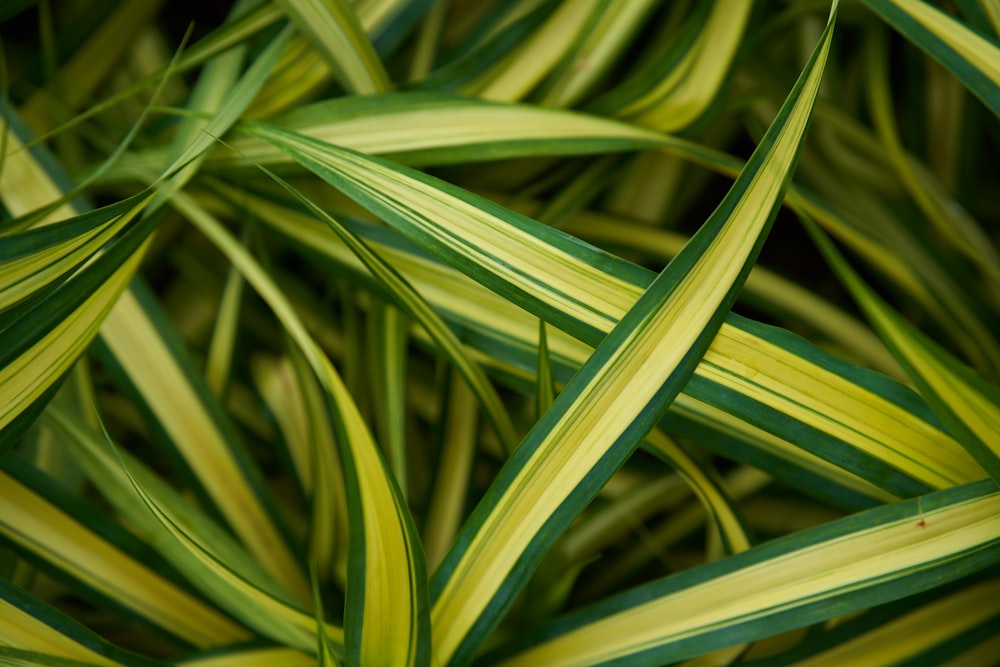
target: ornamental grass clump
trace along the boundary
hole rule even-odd
[[[0,665],[133,667],[567,665],[990,665],[1000,656],[1000,271],[996,166],[1000,144],[1000,13],[993,2],[665,2],[658,0],[252,0],[195,4],[142,0],[8,1],[0,10]]]

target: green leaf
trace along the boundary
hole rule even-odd
[[[52,404],[43,418],[45,424],[53,429],[60,443],[69,449],[89,479],[129,524],[137,526],[133,531],[171,562],[175,542],[148,520],[148,513],[142,505],[136,503],[132,480],[140,484],[147,495],[172,522],[181,528],[207,552],[245,580],[275,598],[289,605],[296,604],[285,590],[236,542],[218,524],[183,500],[180,495],[140,462],[126,452],[113,453],[101,432],[96,431],[60,405]],[[128,468],[129,476],[122,468],[123,463]]]
[[[0,578],[0,665],[49,665],[55,667],[77,667],[81,665],[111,667],[124,664],[133,667],[156,667],[161,663],[131,654],[104,641],[97,635],[59,611]]]
[[[990,40],[923,0],[864,0],[865,4],[909,40],[926,52],[951,72],[996,115],[1000,115],[1000,50],[995,41]]]
[[[120,464],[142,506],[148,511],[147,520],[161,529],[161,544],[168,543],[163,549],[174,565],[205,594],[230,613],[263,636],[302,650],[316,650],[316,620],[305,612],[248,581],[226,564],[194,535],[175,521],[170,512],[147,493],[126,466],[124,458],[119,458]],[[325,631],[340,636],[340,628],[327,627]],[[108,438],[108,445],[114,446]]]
[[[974,577],[968,584],[956,590],[944,590],[926,603],[918,598],[908,599],[885,611],[875,610],[816,636],[816,642],[807,641],[793,649],[790,656],[782,655],[771,661],[752,663],[760,667],[794,663],[798,667],[835,667],[839,665],[858,664],[880,665],[913,664],[919,661],[937,661],[957,657],[981,640],[996,636],[994,628],[1000,616],[1000,580]]]
[[[428,660],[428,624],[425,562],[410,513],[352,397],[331,363],[314,341],[287,299],[270,276],[219,222],[182,192],[173,196],[172,203],[226,255],[274,312],[305,357],[324,389],[332,413],[337,444],[340,448],[348,499],[350,535],[347,601],[344,632],[348,665],[379,663],[405,665],[422,665]]]
[[[671,65],[669,72],[654,72],[655,80],[642,81],[643,95],[623,108],[617,109],[616,113],[640,125],[666,132],[676,132],[694,123],[714,100],[718,100],[718,93],[733,61],[744,35],[753,6],[753,2],[744,2],[734,5],[723,0],[716,0],[693,41]]]
[[[41,302],[33,303],[32,317],[20,317],[0,330],[0,413],[0,452],[10,445],[23,429],[8,427],[44,398],[91,342],[138,267],[150,234],[158,221],[158,217],[146,216],[137,224],[133,224],[99,256],[53,290],[44,294]],[[130,200],[123,215],[112,212],[111,226],[115,232],[129,224],[150,202],[148,195]],[[46,283],[57,277],[43,271],[32,280],[27,280],[26,291],[44,290]],[[70,263],[79,264],[87,259],[88,255],[72,254],[75,241],[69,240]],[[108,240],[99,234],[94,245],[81,249],[92,258],[98,250],[95,243]],[[56,267],[58,273],[65,274],[72,266]],[[29,233],[31,242],[39,235]]]
[[[1000,390],[984,381],[897,313],[868,287],[840,254],[830,240],[807,217],[803,217],[806,227],[823,254],[917,387],[935,413],[989,475],[996,480],[1000,480]]]
[[[833,23],[833,14],[817,49],[764,140],[719,208],[604,340],[511,457],[462,530],[455,545],[432,581],[434,656],[435,664],[465,664],[494,627],[558,533],[589,501],[631,453],[687,381],[722,322],[760,248],[781,201],[803,137],[828,52]]]
[[[537,632],[535,637],[503,651],[506,656],[487,661],[494,665],[595,665],[627,660],[629,665],[659,665],[682,660],[720,648],[769,636],[896,599],[950,581],[998,562],[1000,555],[1000,493],[993,481],[982,481],[862,513],[780,539],[735,556],[647,584],[570,615]]]
[[[346,0],[279,0],[279,4],[294,22],[297,28],[305,34],[324,57],[341,84],[347,91],[361,95],[387,91],[391,84],[383,65],[367,37],[354,10]]]
[[[0,471],[0,532],[6,539],[35,554],[82,585],[112,600],[115,604],[198,647],[207,647],[248,639],[250,634],[227,616],[169,580],[107,540],[6,471]]]
[[[682,142],[616,121],[586,114],[514,104],[504,104],[437,93],[396,92],[372,96],[337,98],[307,105],[272,119],[266,124],[246,123],[239,125],[240,134],[249,136],[234,141],[233,146],[241,153],[266,166],[291,161],[288,153],[269,143],[264,135],[273,126],[315,138],[339,146],[373,154],[389,153],[410,163],[446,164],[500,159],[528,154],[567,155],[627,150]],[[209,164],[229,167],[244,160],[216,153]]]
[[[318,659],[317,663],[317,667],[339,667],[339,663],[336,658],[335,653],[335,648],[325,630],[325,624],[323,616],[323,608],[318,580],[313,570],[311,579],[313,594],[313,603],[316,620],[317,652]]]
[[[268,175],[293,195],[317,217],[324,221],[344,244],[361,260],[365,267],[388,292],[402,309],[413,319],[423,327],[445,355],[461,373],[481,402],[506,450],[512,450],[517,440],[515,429],[497,393],[480,367],[473,362],[463,349],[459,340],[421,295],[400,275],[361,240],[330,215],[281,178],[268,171]]]

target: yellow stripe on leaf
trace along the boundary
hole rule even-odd
[[[907,38],[940,62],[995,113],[1000,116],[1000,48],[997,43],[986,38],[924,0],[864,0],[866,4]]]
[[[209,647],[249,639],[250,633],[223,614],[185,591],[178,588],[155,572],[98,536],[5,472],[0,472],[0,531],[5,538],[45,559],[83,584],[107,596],[123,607],[199,647]]]
[[[500,620],[527,574],[556,537],[548,527],[557,515],[563,524],[576,514],[627,457],[692,374],[699,356],[714,336],[734,295],[741,285],[775,215],[795,163],[822,74],[832,34],[833,16],[812,59],[748,167],[715,213],[670,266],[655,281],[598,348],[507,463],[460,534],[456,545],[434,577],[432,619],[435,665],[463,664]]]
[[[744,35],[753,4],[750,0],[734,3],[725,0],[716,0],[706,22],[692,46],[676,66],[654,87],[641,98],[621,110],[620,114],[638,124],[665,132],[676,132],[692,124],[716,97]]]
[[[849,265],[832,243],[809,219],[804,217],[807,228],[826,258],[890,349],[894,353],[932,409],[960,443],[993,479],[1000,480],[1000,391],[975,374],[897,313],[872,290]]]
[[[627,659],[646,664],[670,663],[730,644],[753,640],[871,605],[873,600],[886,601],[909,594],[904,578],[937,568],[957,572],[957,560],[977,554],[997,554],[995,545],[1000,543],[1000,495],[993,484],[978,484],[972,489],[963,486],[964,498],[934,509],[920,511],[915,501],[874,510],[866,523],[860,514],[831,525],[846,527],[832,536],[796,549],[793,543],[811,532],[820,536],[832,531],[824,526],[783,541],[793,547],[783,551],[780,543],[773,543],[732,558],[732,566],[723,560],[685,574],[655,582],[580,613],[576,623],[569,620],[557,634],[494,664],[510,667],[542,665],[549,667],[580,667]],[[943,573],[946,580],[960,575]]]
[[[423,557],[408,510],[375,443],[352,397],[334,367],[313,339],[287,299],[267,272],[224,226],[185,194],[177,193],[171,202],[221,250],[274,312],[303,354],[322,385],[334,415],[337,440],[340,446],[349,501],[351,566],[348,573],[347,606],[345,617],[345,640],[348,665],[371,664],[420,665],[427,659],[426,573]]]
[[[346,0],[279,0],[278,3],[323,56],[344,87],[350,92],[361,95],[387,91],[390,87],[390,81],[382,63],[365,33],[357,15]]]

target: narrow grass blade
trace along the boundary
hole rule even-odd
[[[1000,115],[1000,48],[995,41],[990,40],[923,0],[864,0],[866,5],[909,40],[943,65],[954,75],[996,115]]]
[[[493,424],[502,443],[507,451],[513,450],[518,438],[512,422],[492,384],[480,367],[466,354],[458,338],[426,301],[401,275],[374,252],[360,239],[299,191],[272,172],[267,172],[272,178],[293,195],[317,217],[325,222],[345,245],[359,258],[366,268],[388,292],[402,309],[425,329],[451,363],[458,369],[482,403],[485,413]]]
[[[147,291],[134,286],[119,299],[101,331],[101,340],[109,350],[109,363],[121,367],[138,394],[204,488],[206,497],[215,504],[256,559],[302,604],[308,599],[302,564],[288,545],[288,540],[276,523],[258,473],[244,452],[234,426],[198,373],[179,340]],[[142,346],[134,345],[137,340],[144,341]]]
[[[0,648],[0,664],[45,664],[41,661],[31,662],[32,654],[69,661],[80,664],[102,667],[112,667],[123,664],[136,667],[154,667],[155,661],[132,656],[108,643],[67,616],[30,595],[9,582],[0,579]],[[26,660],[19,663],[14,660]]]
[[[205,375],[206,383],[216,396],[224,397],[229,381],[236,347],[240,308],[244,283],[238,272],[231,269],[226,281],[205,365]]]
[[[314,341],[284,295],[270,276],[222,225],[183,193],[177,193],[171,202],[227,256],[275,313],[306,359],[322,385],[335,419],[336,438],[340,449],[347,491],[350,522],[350,534],[347,606],[344,631],[348,665],[370,664],[419,665],[426,663],[429,651],[426,576],[423,554],[409,511],[349,392],[329,360]]]
[[[669,50],[663,55],[663,68],[650,68],[634,79],[623,83],[623,94],[632,89],[643,91],[637,98],[619,107],[613,96],[601,103],[600,109],[613,112],[640,125],[666,132],[676,132],[694,123],[718,96],[718,92],[731,66],[744,35],[753,4],[747,1],[734,6],[722,0],[713,3],[702,24],[692,29],[697,30],[696,36],[686,37],[675,50]]]
[[[626,459],[685,384],[716,333],[758,253],[790,179],[820,81],[832,34],[834,11],[819,44],[771,129],[720,206],[674,261],[657,278],[591,356],[509,460],[467,522],[432,583],[434,664],[465,664],[503,616],[530,573],[559,534],[555,526],[564,526],[579,512]]]
[[[981,478],[984,473],[963,448],[946,434],[914,394],[897,384],[836,359],[796,336],[731,315],[715,340],[692,381],[671,408],[671,427],[718,445],[720,453],[767,468],[784,481],[795,484],[806,470],[810,471],[807,489],[821,491],[824,477],[831,490],[830,500],[853,498],[851,506],[870,506],[872,499],[890,500]],[[549,308],[520,300],[516,306],[448,266],[432,260],[384,229],[355,224],[352,228],[413,283],[450,322],[474,331],[495,370],[533,385],[537,363],[537,316],[549,317]],[[325,261],[332,261],[363,280],[367,274],[350,251],[336,243],[328,229],[300,211],[267,198],[252,197],[254,209],[268,225]],[[564,380],[583,364],[592,348],[551,326],[547,334],[552,359]],[[586,285],[594,307],[613,323],[622,316],[616,301],[602,299],[611,292],[601,283]],[[591,319],[572,322],[567,328],[576,338],[589,339],[594,326],[603,334],[611,328]],[[636,283],[627,283],[627,303],[634,303],[652,274],[633,266]],[[541,304],[556,304],[561,295],[542,293]],[[623,261],[616,259],[605,271],[619,275]],[[575,245],[559,237],[560,248],[569,253]],[[558,269],[558,254],[543,265]]]
[[[319,584],[314,570],[311,577],[313,594],[313,606],[316,619],[317,652],[317,667],[339,667],[339,663],[335,655],[335,648],[326,633],[323,612],[323,607],[320,592]]]
[[[994,480],[1000,480],[1000,390],[986,382],[899,315],[869,288],[842,256],[829,239],[807,218],[803,218],[810,233],[827,260],[906,371],[925,399],[941,420],[982,467]]]
[[[279,4],[303,33],[309,37],[313,44],[322,54],[344,88],[349,92],[361,95],[387,91],[390,87],[390,81],[382,63],[368,39],[354,10],[346,0],[279,0]]]
[[[571,48],[580,38],[601,3],[597,0],[564,0],[552,13],[545,22],[504,59],[461,89],[462,94],[493,100],[506,101],[516,101],[522,99],[567,56]]]
[[[396,306],[379,301],[371,305],[369,312],[370,339],[375,343],[369,348],[370,366],[374,371],[372,381],[373,397],[373,408],[376,421],[376,433],[386,452],[395,478],[404,498],[408,497],[408,459],[406,447],[406,433],[405,384],[407,372],[408,322]]]
[[[459,375],[453,371],[447,385],[445,408],[443,412],[445,422],[438,468],[432,492],[423,536],[429,572],[433,574],[443,560],[454,541],[465,515],[470,481],[478,443],[478,407],[474,395]]]
[[[316,568],[323,568],[317,573],[321,581],[334,581],[346,588],[349,551],[349,528],[348,505],[342,467],[338,454],[337,444],[323,390],[302,355],[297,352],[292,356],[313,436],[310,440],[312,447],[313,487],[309,558]]]
[[[53,291],[46,294],[40,303],[34,304],[32,317],[19,317],[16,321],[8,322],[0,333],[0,415],[0,451],[10,445],[27,424],[24,418],[36,413],[41,404],[39,400],[49,395],[51,390],[94,338],[136,270],[156,221],[152,216],[135,225],[103,254]],[[124,217],[125,222],[147,206],[148,198],[131,202],[132,212]]]
[[[148,522],[148,514],[143,507],[135,502],[132,478],[141,484],[145,492],[174,524],[182,527],[204,550],[248,582],[286,604],[295,605],[294,601],[275,579],[217,524],[207,516],[191,506],[163,480],[127,453],[113,454],[103,435],[87,425],[82,419],[74,416],[61,405],[52,404],[43,418],[44,423],[52,429],[61,444],[69,449],[89,479],[128,524],[136,526],[133,531],[170,561],[175,544]],[[123,461],[128,468],[131,478],[122,469]]]
[[[388,153],[407,162],[441,164],[493,160],[530,154],[561,155],[596,153],[657,146],[672,140],[652,132],[596,116],[524,105],[501,104],[437,93],[396,92],[377,96],[339,98],[309,105],[270,120],[266,126],[240,124],[240,133],[250,136],[233,141],[234,148],[264,166],[291,161],[290,154],[269,142],[264,134],[270,125],[340,146],[372,154]],[[228,155],[216,153],[211,159],[213,164],[232,166],[239,161]]]
[[[260,90],[294,32],[290,28],[286,28],[273,38],[235,85],[231,85],[227,79],[235,75],[235,68],[242,60],[239,49],[221,60],[212,62],[208,73],[204,74],[192,103],[204,108],[197,109],[213,114],[207,124],[199,119],[184,119],[174,144],[179,148],[177,157],[162,173],[171,175],[171,179],[162,188],[161,200],[167,198],[171,192],[180,188],[197,170],[199,166],[195,159],[203,159],[205,153],[213,144],[216,137],[221,135],[236,122]]]
[[[890,59],[886,35],[881,31],[872,31],[866,43],[868,68],[867,85],[870,112],[876,129],[890,161],[903,184],[930,224],[944,239],[976,264],[994,291],[1000,290],[1000,259],[989,238],[977,224],[966,215],[959,203],[949,196],[942,186],[925,172],[917,161],[909,156],[904,148],[892,102],[889,66]]]
[[[120,459],[123,471],[130,481],[135,495],[150,516],[146,519],[162,530],[163,540],[173,540],[172,548],[168,546],[173,564],[204,593],[216,603],[261,635],[288,646],[308,651],[316,651],[316,621],[307,613],[278,599],[247,581],[221,561],[195,537],[179,525],[145,491]],[[330,633],[341,634],[338,628],[327,628]]]
[[[750,548],[751,543],[745,526],[716,472],[701,464],[658,429],[654,429],[647,437],[651,450],[671,465],[685,480],[701,501],[722,542],[723,551],[727,554],[739,553]]]
[[[514,666],[541,665],[578,667],[624,661],[631,665],[658,665],[678,661],[722,647],[766,637],[928,589],[998,562],[1000,551],[1000,493],[990,479],[912,500],[871,510],[755,548],[747,552],[628,591],[539,630],[530,645],[509,649],[508,656],[485,660],[484,664]]]
[[[216,609],[173,583],[58,508],[54,504],[7,472],[0,471],[0,508],[0,534],[15,544],[32,551],[82,585],[114,601],[123,608],[197,647],[208,647],[248,639],[251,635],[244,628]]]
[[[864,623],[853,636],[847,636],[837,643],[808,651],[797,651],[796,667],[837,667],[841,665],[862,664],[877,667],[901,664],[911,661],[947,659],[964,651],[980,637],[989,637],[1000,618],[1000,579],[974,581],[964,588],[918,606],[909,601],[905,607],[895,610],[894,617],[872,628],[872,619],[864,619]]]

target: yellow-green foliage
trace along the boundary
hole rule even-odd
[[[989,665],[1000,656],[1000,266],[995,168],[1000,150],[1000,6],[992,0],[795,2],[623,0],[241,0],[225,4],[141,0],[9,0],[0,4],[0,665],[253,666],[663,665]]]

